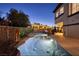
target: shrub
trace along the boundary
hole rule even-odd
[[[20,38],[24,38],[26,33],[24,28],[22,28],[21,27],[20,32],[19,36],[20,34]]]

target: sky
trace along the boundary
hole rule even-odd
[[[55,17],[54,19],[55,16],[53,12],[54,8],[55,9],[57,5],[56,3],[3,3],[5,4],[0,4],[0,13],[2,16],[6,15],[6,14],[11,8],[15,8],[15,9],[23,11],[25,14],[29,15],[29,19],[31,23],[40,23],[44,25],[53,26],[55,23]]]

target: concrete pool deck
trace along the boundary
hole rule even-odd
[[[79,39],[75,39],[64,37],[61,35],[56,36],[58,35],[54,35],[53,37],[57,40],[60,45],[66,50],[73,56],[79,56]]]

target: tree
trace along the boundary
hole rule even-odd
[[[21,27],[27,27],[30,23],[28,16],[29,15],[27,15],[21,11],[19,11],[15,9],[11,8],[9,11],[9,13],[7,13],[7,19],[11,22],[10,26]]]
[[[4,20],[4,16],[3,18],[1,17],[0,16],[0,21],[3,21]]]

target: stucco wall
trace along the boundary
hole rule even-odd
[[[75,25],[71,26],[65,26],[64,29],[64,33],[66,34],[63,34],[67,37],[69,37],[79,39],[79,25]]]
[[[68,15],[69,11],[68,13],[69,8],[68,10],[68,4],[63,4],[64,8],[64,12],[65,11],[63,15],[56,19],[54,20],[56,20],[56,24],[62,21],[64,22],[64,25],[69,25],[69,26],[65,26],[63,27],[64,35],[65,36],[73,38],[79,38],[79,24],[75,25],[70,25],[68,24],[74,24],[79,23],[79,13],[69,17]]]

